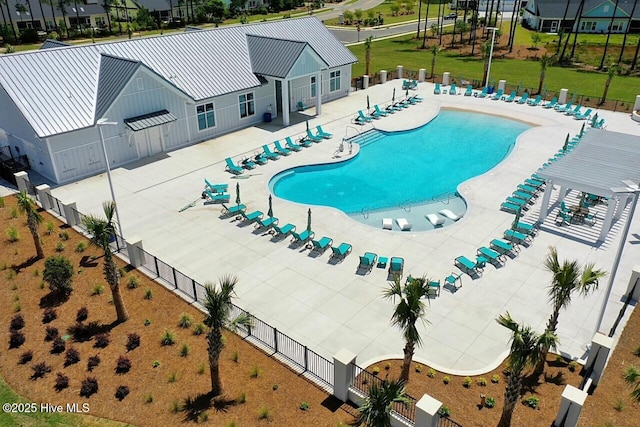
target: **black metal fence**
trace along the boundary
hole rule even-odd
[[[448,417],[441,417],[438,423],[438,427],[463,427],[462,425],[456,422]]]

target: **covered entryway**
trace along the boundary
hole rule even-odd
[[[632,135],[596,129],[591,129],[580,141],[577,147],[549,165],[537,174],[546,181],[545,191],[538,221],[543,222],[549,212],[551,196],[555,186],[559,187],[558,203],[562,202],[570,190],[574,190],[595,196],[607,201],[607,209],[604,218],[598,218],[601,228],[598,240],[604,241],[614,221],[620,219],[624,210],[629,203],[636,200],[629,189],[640,182],[640,137]]]
[[[170,126],[170,123],[178,119],[166,110],[159,111],[123,120],[132,132],[139,158],[147,157],[164,151],[163,134],[163,126]]]

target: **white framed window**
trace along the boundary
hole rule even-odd
[[[310,82],[310,97],[315,99],[317,91],[316,77],[314,76],[312,76]]]
[[[243,94],[239,96],[239,109],[241,118],[245,118],[251,116],[255,114],[255,106],[254,93],[250,91],[249,93]]]
[[[580,31],[595,31],[596,29],[597,23],[594,21],[583,21],[581,22]]]
[[[614,21],[612,25],[610,25],[610,31],[615,32],[619,32],[623,31],[624,23],[621,21]]]
[[[341,76],[341,70],[337,70],[330,73],[330,92],[332,92],[340,90],[341,80],[340,76]]]
[[[142,90],[144,90],[144,83],[142,78],[141,77],[137,77],[136,80],[137,89],[141,91]]]
[[[215,120],[214,107],[213,103],[209,103],[197,106],[196,109],[197,111],[198,127],[200,131],[215,127]]]

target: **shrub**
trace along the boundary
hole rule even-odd
[[[64,256],[51,256],[46,259],[45,264],[45,268],[43,274],[43,278],[49,285],[50,290],[55,293],[69,294],[72,290],[72,279],[74,274],[72,262]]]
[[[87,397],[87,398],[94,394],[98,392],[99,387],[97,379],[94,377],[86,377],[82,382],[80,392],[80,396]]]
[[[187,343],[184,343],[181,348],[180,351],[180,356],[182,357],[186,357],[189,355],[190,351],[190,349]]]
[[[258,416],[259,419],[270,419],[270,411],[268,408],[264,407],[263,407],[259,409]]]
[[[238,363],[239,359],[239,353],[238,351],[234,351],[234,353],[232,355],[231,360],[236,363]]]
[[[618,412],[622,412],[625,406],[624,402],[620,399],[617,399],[613,407]]]
[[[110,342],[110,337],[108,333],[102,333],[95,336],[95,340],[94,345],[95,348],[104,348],[108,346]]]
[[[121,401],[128,395],[130,391],[128,386],[122,385],[116,389],[115,396],[115,398]]]
[[[49,351],[53,354],[59,354],[65,351],[66,345],[65,341],[60,337],[59,336],[54,339],[52,344],[51,351]]]
[[[485,378],[481,378],[477,380],[478,384],[479,385],[483,387],[487,385],[487,380]]]
[[[640,357],[640,345],[639,345],[633,350],[633,354],[636,356]]]
[[[30,350],[22,353],[19,358],[19,364],[23,365],[29,362],[33,359],[33,352]]]
[[[206,365],[203,364],[199,365],[197,372],[200,375],[204,374],[205,370],[205,366]]]
[[[5,206],[5,201],[3,196],[0,196],[0,208],[4,208]]]
[[[169,376],[168,378],[168,382],[171,383],[175,383],[177,380],[177,374],[176,372],[172,372]]]
[[[104,291],[104,286],[101,284],[95,284],[93,288],[92,295],[94,296],[102,294]]]
[[[58,252],[63,252],[65,250],[65,246],[63,242],[59,242],[56,244],[55,251]]]
[[[12,317],[12,318],[10,322],[10,331],[18,330],[22,329],[25,325],[24,319],[22,315],[21,314],[17,314]]]
[[[491,381],[492,383],[496,384],[500,382],[500,376],[496,374],[492,376]]]
[[[87,308],[83,306],[77,312],[76,318],[76,322],[82,322],[88,318],[88,310]]]
[[[53,340],[59,336],[59,333],[57,328],[53,327],[46,327],[45,337],[44,340],[48,342]]]
[[[173,401],[172,404],[171,411],[174,413],[180,412],[182,408],[180,403],[177,401]]]
[[[130,359],[124,356],[119,356],[119,357],[116,362],[116,366],[115,371],[118,374],[123,374],[128,372],[131,368],[131,363]]]
[[[205,411],[201,412],[200,412],[198,416],[198,421],[202,423],[208,421],[208,413]]]
[[[89,357],[87,364],[87,370],[91,372],[96,367],[100,364],[101,360],[99,356],[97,355]]]
[[[17,348],[24,344],[25,339],[23,333],[19,331],[11,331],[11,333],[9,336],[9,348]]]
[[[571,361],[568,365],[568,369],[572,372],[573,372],[577,369],[579,365],[577,361]]]
[[[57,318],[57,313],[55,309],[51,307],[49,307],[44,310],[43,314],[42,323],[46,324],[51,322]]]
[[[127,287],[130,289],[134,289],[138,287],[139,287],[139,280],[136,275],[135,277],[133,275],[129,277],[127,283]]]
[[[167,329],[165,329],[161,339],[161,344],[164,346],[172,345],[175,344],[175,336],[173,332]]]
[[[436,371],[432,368],[430,368],[427,374],[427,376],[431,378],[435,378],[436,374]]]
[[[309,405],[308,403],[303,401],[303,402],[300,403],[299,408],[303,411],[304,411],[308,410],[310,406]]]
[[[450,382],[450,378],[449,376],[445,376],[444,378],[443,376],[443,380],[444,384],[449,384]]]
[[[200,322],[201,323],[197,323],[194,327],[193,332],[194,335],[201,335],[205,332],[205,328],[206,329],[204,324]]]
[[[9,227],[6,232],[7,237],[9,242],[13,243],[19,240],[19,234],[18,230],[14,227]]]
[[[94,321],[87,324],[83,323],[77,323],[69,327],[67,330],[68,333],[73,336],[74,341],[79,342],[84,342],[90,340],[94,332],[98,326],[98,323]]]
[[[46,234],[50,235],[54,233],[53,232],[55,228],[54,223],[50,221],[47,221],[45,225],[46,229]]]
[[[258,378],[260,374],[260,371],[257,365],[254,365],[250,372],[250,377],[253,378]]]
[[[147,289],[145,292],[144,297],[144,299],[149,300],[151,300],[153,297],[153,293],[151,289]]]
[[[487,397],[485,401],[485,406],[488,408],[493,408],[495,405],[495,398],[491,397]]]
[[[415,372],[417,373],[421,373],[423,368],[422,365],[418,364],[416,364],[415,367]]]
[[[279,386],[277,383],[272,386],[272,390],[274,391],[278,390]]]
[[[48,365],[44,362],[40,362],[32,367],[33,371],[32,377],[30,378],[34,379],[43,378],[47,373],[51,372],[51,366]]]
[[[13,306],[13,311],[17,313],[21,311],[21,305],[19,303],[15,303]]]
[[[179,327],[184,328],[189,328],[191,325],[193,320],[192,316],[186,313],[182,313],[179,320],[178,325]]]
[[[160,366],[160,362],[158,360],[154,360],[153,364],[152,362],[152,367],[155,368],[159,367]]]
[[[61,231],[63,232],[59,233],[59,236],[61,240],[65,241],[69,240],[70,236],[68,232],[66,231]]]
[[[56,381],[55,379],[54,389],[59,392],[60,391],[68,387],[69,385],[69,377],[64,374],[65,373],[59,372],[56,375]]]
[[[85,251],[87,247],[87,246],[86,242],[82,241],[81,241],[79,242],[78,242],[75,248],[75,251],[79,253],[81,253]]]
[[[465,378],[463,384],[464,387],[469,388],[471,387],[472,383],[472,379],[468,376],[466,377]]]
[[[18,212],[16,207],[13,207],[10,212],[10,216],[13,220],[14,219],[18,217]]]
[[[140,336],[136,333],[129,333],[127,337],[127,342],[126,347],[127,351],[131,351],[140,346]]]
[[[151,394],[147,394],[145,397],[145,403],[147,403],[148,404],[153,402],[153,395]]]
[[[80,360],[80,354],[78,350],[74,348],[70,348],[66,350],[64,366],[66,367],[73,364],[78,363]]]
[[[445,405],[442,405],[439,410],[438,412],[441,417],[447,418],[450,416],[451,412],[449,408]]]
[[[388,369],[389,371],[391,367],[391,363],[390,362],[386,362],[384,368],[384,369],[388,371]]]
[[[531,396],[526,399],[525,399],[521,402],[526,406],[528,406],[534,409],[537,409],[539,405],[540,400],[538,397],[534,396]]]
[[[236,401],[238,404],[242,404],[246,403],[246,393],[242,392],[238,398],[237,397]]]
[[[380,372],[380,368],[377,366],[375,366],[372,371],[373,375],[378,375]]]

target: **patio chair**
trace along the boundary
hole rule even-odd
[[[585,120],[589,119],[591,115],[592,109],[588,109],[583,113],[574,115],[574,118],[577,120]]]
[[[256,223],[256,228],[260,229],[264,229],[268,231],[273,227],[277,225],[279,221],[279,219],[275,217],[268,217],[264,219],[258,219]]]
[[[520,104],[525,104],[529,98],[529,93],[525,91],[521,98],[517,101],[519,105]]]
[[[243,173],[245,171],[240,167],[235,165],[232,160],[229,157],[225,159],[226,165],[226,166],[225,170],[234,174],[238,175]]]
[[[455,259],[454,264],[464,272],[471,276],[478,275],[482,273],[486,264],[486,258],[482,257],[477,257],[476,262],[472,261],[464,256],[460,256]]]
[[[333,135],[333,134],[326,132],[323,130],[321,125],[317,125],[316,128],[317,132],[317,136],[319,136],[325,139],[331,139]]]
[[[440,295],[441,286],[439,280],[437,281],[429,281],[427,285],[427,297],[429,300],[431,296],[436,297]]]
[[[389,112],[387,113],[393,114],[398,111],[402,110],[402,108],[395,107],[393,104],[390,104],[385,107],[384,111]]]
[[[572,110],[567,110],[565,113],[565,115],[572,116],[579,114],[581,107],[581,105],[579,104],[575,106],[576,107]]]
[[[527,101],[528,105],[532,106],[536,106],[540,104],[542,100],[542,95],[537,95],[535,99],[532,100],[530,99]]]
[[[306,135],[305,139],[309,141],[315,142],[319,142],[323,140],[323,137],[318,135],[314,135],[309,128],[306,131]]]
[[[564,113],[565,112],[569,110],[573,105],[573,101],[569,101],[566,105],[563,106],[557,105],[554,107],[555,111]]]
[[[502,266],[506,260],[506,256],[502,255],[498,252],[492,249],[491,249],[484,246],[477,249],[477,254],[487,259],[495,265]]]
[[[485,86],[481,92],[475,94],[474,96],[481,98],[485,98],[487,96],[488,92],[488,87]]]
[[[331,258],[343,258],[350,253],[352,249],[352,245],[344,242],[337,247],[331,246],[332,252]]]
[[[435,83],[434,94],[435,95],[440,95],[441,93],[440,83]]]
[[[212,193],[210,190],[206,189],[203,193],[204,194],[206,198],[208,198],[211,203],[214,203],[219,201],[224,202],[229,202],[231,196],[227,193]],[[207,203],[206,200],[205,203]]]
[[[557,104],[557,97],[553,97],[551,101],[543,105],[543,108],[548,109],[555,108]]]
[[[511,241],[512,243],[521,244],[529,243],[532,238],[531,236],[524,234],[514,230],[509,229],[504,231],[504,238],[507,240]]]
[[[494,250],[503,255],[507,255],[509,253],[515,253],[519,252],[518,246],[514,245],[507,241],[500,239],[493,239],[490,243],[490,247]]]
[[[245,211],[239,211],[240,214],[244,220],[250,223],[253,223],[258,221],[263,218],[263,213],[260,211],[254,211],[248,214],[245,214]]]
[[[583,219],[583,221],[587,224],[591,226],[595,225],[597,218],[597,213],[593,214],[587,214]]]
[[[454,83],[452,83],[450,87],[449,94],[450,95],[457,95],[457,91],[456,84]]]
[[[285,138],[285,145],[290,149],[294,151],[299,151],[302,149],[303,145],[295,144],[289,136]]]
[[[391,258],[388,271],[390,275],[402,277],[403,270],[404,266],[404,259],[401,257],[391,257]]]
[[[517,95],[517,91],[515,89],[510,95],[509,97],[505,99],[506,100],[504,101],[509,103],[514,101]]]
[[[355,119],[363,123],[368,123],[372,121],[373,121],[373,117],[369,116],[367,116],[361,111],[363,110],[358,110],[358,115]]]
[[[205,190],[208,186],[208,189],[214,193],[222,193],[227,191],[228,189],[228,184],[211,184],[205,177],[204,181],[206,185]]]
[[[282,155],[287,156],[291,154],[291,150],[290,150],[286,148],[281,145],[279,140],[275,140],[277,141],[274,141],[274,148],[276,151],[278,153]]]
[[[468,85],[465,91],[464,96],[472,96],[473,92],[473,87],[472,85]]]
[[[258,152],[256,153],[255,153],[253,161],[258,164],[261,165],[263,165],[267,163],[268,161],[268,159],[264,153],[260,153]]]
[[[563,224],[569,225],[573,222],[573,218],[571,214],[567,212],[563,212],[562,210],[558,212],[558,214],[555,219],[556,225],[565,225]]]
[[[503,89],[499,89],[494,96],[490,99],[495,100],[500,100],[502,98],[503,94]]]
[[[374,114],[380,117],[385,117],[390,113],[381,109],[380,108],[378,104],[377,104],[375,105],[374,106],[374,110],[373,114]]]
[[[275,160],[279,159],[280,155],[281,154],[272,152],[268,146],[269,145],[264,145],[262,146],[264,154],[267,158],[271,160]]]
[[[332,245],[333,241],[331,238],[324,236],[319,240],[311,240],[313,247],[313,251],[315,251],[323,253],[326,249]]]
[[[244,157],[241,161],[242,167],[249,170],[254,169],[257,167],[256,163],[254,163],[251,159]]]
[[[358,269],[363,269],[366,271],[371,271],[377,260],[377,254],[369,252],[365,252],[365,254],[364,255],[359,257],[360,259]]]
[[[275,232],[275,237],[283,237],[283,238],[295,231],[296,227],[296,226],[290,223],[288,223],[282,227],[277,226],[279,225],[274,225],[273,228]]]
[[[532,194],[534,196],[536,196],[539,189],[528,185],[522,184],[518,184],[517,188],[521,191]]]
[[[246,206],[244,204],[234,205],[228,206],[223,203],[222,206],[222,213],[224,214],[233,215],[241,213],[239,212],[243,212],[246,210]]]
[[[303,111],[307,109],[309,107],[305,105],[303,101],[298,101],[297,106],[297,110],[299,111]]]
[[[449,285],[454,286],[457,290],[457,288],[462,287],[462,274],[453,272],[451,274],[444,278],[444,282]],[[460,286],[456,286],[456,282],[460,281]]]
[[[315,235],[315,233],[306,229],[304,231],[300,233],[296,233],[295,231],[292,231],[291,234],[293,236],[292,243],[305,243],[312,239]]]

